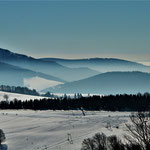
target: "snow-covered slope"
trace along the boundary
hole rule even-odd
[[[0,110],[0,127],[5,133],[8,141],[4,144],[7,144],[9,150],[80,150],[82,141],[86,138],[91,137],[98,132],[103,132],[108,135],[112,135],[116,134],[122,136],[125,131],[123,131],[124,127],[124,123],[128,120],[129,113],[125,112],[86,112],[86,116],[82,116],[81,111],[40,111],[22,110],[16,111],[18,110]],[[106,126],[109,122],[112,127],[108,130]],[[67,140],[69,135],[73,142],[72,144]],[[115,127],[119,125],[119,130]]]
[[[36,96],[29,95],[19,94],[14,93],[4,92],[0,91],[0,101],[6,100],[2,97],[5,95],[5,94],[9,96],[9,99],[7,100],[11,101],[15,99],[15,98],[22,101],[28,100],[33,99],[31,100],[37,99],[41,99],[46,97]]]

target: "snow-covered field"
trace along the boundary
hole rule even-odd
[[[33,99],[31,100],[38,99],[46,98],[48,97],[36,96],[21,94],[7,92],[4,92],[0,91],[0,101],[5,101],[4,97],[3,97],[5,94],[9,96],[9,100],[8,98],[9,101],[13,101],[15,98],[22,101],[28,100]],[[81,95],[85,97],[90,96],[97,95],[102,96],[102,94],[83,94]],[[55,96],[62,97],[65,95],[61,93],[54,93]],[[72,99],[74,96],[74,94],[66,94],[66,95],[71,97]]]
[[[37,99],[41,99],[45,97],[37,96],[33,96],[29,95],[19,94],[14,93],[4,92],[0,91],[0,101],[1,101],[5,100],[3,96],[5,95],[5,94],[9,96],[9,99],[7,100],[12,101],[16,98],[16,99],[24,101],[27,100],[34,99],[32,100]]]
[[[86,138],[91,137],[98,132],[103,132],[108,135],[114,135],[122,136],[125,132],[125,127],[124,123],[129,119],[129,113],[125,112],[92,112],[90,111],[86,112],[86,116],[82,115],[81,111],[42,111],[20,110],[0,110],[0,128],[5,132],[7,140],[6,143],[8,147],[8,150],[80,150],[82,141]],[[106,126],[110,123],[111,128],[107,130]],[[72,143],[67,140],[69,135],[69,137],[72,138]],[[115,128],[119,125],[119,129]]]

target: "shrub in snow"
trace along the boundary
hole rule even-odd
[[[98,133],[96,134],[91,138],[86,139],[83,141],[81,150],[125,150],[125,148],[121,141],[115,136],[111,136],[107,137],[104,133]]]
[[[4,142],[5,142],[6,139],[5,134],[3,131],[3,130],[0,129],[0,145]]]

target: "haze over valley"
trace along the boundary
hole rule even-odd
[[[19,86],[27,86],[28,88],[35,89],[39,91],[58,93],[82,93],[89,94],[87,93],[96,94],[107,94],[105,95],[111,94],[136,93],[141,92],[143,93],[148,91],[150,87],[149,88],[150,72],[150,66],[146,66],[142,64],[135,62],[125,60],[110,58],[100,58],[78,59],[70,59],[48,58],[41,58],[39,59],[25,55],[14,53],[11,51],[0,48],[0,62],[1,68],[0,72],[1,79],[1,85]]]
[[[150,0],[0,0],[0,150],[150,150],[150,18]]]

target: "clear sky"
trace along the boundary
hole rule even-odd
[[[23,1],[21,2],[12,0],[10,1],[4,1],[0,0],[0,47],[9,49],[15,52],[22,53],[37,57],[52,57],[75,58],[100,57],[115,57],[133,60],[150,60],[150,1],[122,1],[124,0],[116,1],[95,1],[91,0],[87,1],[75,1],[71,0],[65,1]]]

